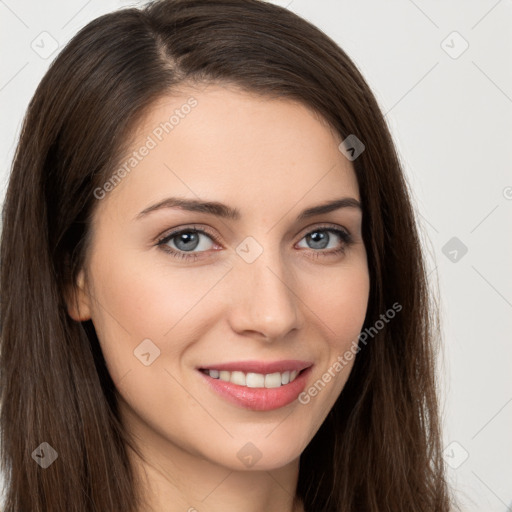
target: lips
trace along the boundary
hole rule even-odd
[[[288,360],[271,362],[250,361],[215,364],[196,368],[209,388],[219,396],[237,406],[255,411],[268,411],[281,408],[294,402],[305,387],[312,370],[313,363],[306,361]],[[235,382],[220,380],[217,373],[236,374]],[[242,378],[244,373],[252,381],[246,385],[240,385],[238,378]],[[284,382],[274,382],[280,373],[282,377],[296,374],[293,380],[286,377]],[[265,379],[263,388],[261,379],[264,375]],[[255,382],[259,378],[260,382]],[[270,382],[266,382],[269,377]]]
[[[288,371],[295,371],[299,372],[313,365],[313,363],[309,361],[295,360],[284,360],[268,362],[251,360],[249,361],[243,361],[222,363],[210,364],[196,368],[200,370],[236,371],[247,373],[270,374],[277,372],[282,373]]]

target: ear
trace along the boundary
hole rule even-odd
[[[87,289],[84,272],[82,269],[78,275],[76,282],[72,290],[69,291],[68,296],[66,300],[68,313],[74,320],[82,322],[91,319],[90,298]]]

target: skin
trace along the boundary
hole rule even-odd
[[[136,438],[145,462],[130,449],[131,463],[140,477],[148,505],[143,510],[217,512],[229,510],[282,512],[304,510],[295,498],[300,454],[314,436],[342,390],[355,360],[351,361],[305,406],[297,401],[274,411],[253,411],[234,405],[210,390],[195,367],[229,361],[298,359],[314,362],[306,390],[356,341],[365,317],[369,291],[367,257],[361,234],[362,212],[357,208],[344,208],[298,222],[296,217],[306,208],[345,196],[360,200],[358,185],[352,165],[337,148],[341,140],[317,114],[295,101],[263,98],[226,85],[211,85],[201,90],[193,88],[158,100],[136,130],[131,152],[142,146],[154,129],[192,96],[199,102],[127,176],[97,204],[94,216],[88,258],[76,284],[76,302],[69,301],[69,315],[80,321],[92,318],[109,371],[119,393],[122,421]],[[218,201],[239,209],[242,217],[237,221],[174,208],[161,209],[136,220],[137,213],[169,196]],[[219,242],[200,234],[201,245],[191,250],[201,256],[196,261],[174,258],[156,245],[159,235],[191,226],[210,228]],[[319,248],[305,236],[326,222],[349,232],[354,240],[349,246],[333,232],[320,231],[330,238],[328,248]],[[254,238],[264,251],[250,265],[235,250],[248,235]],[[143,365],[133,352],[148,337],[161,353],[149,366]],[[262,456],[251,468],[242,463],[236,454],[250,441]],[[166,245],[180,252],[177,237]],[[327,252],[346,246],[343,253],[329,256]]]

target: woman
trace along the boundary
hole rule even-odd
[[[406,185],[385,121],[368,86],[346,54],[320,30],[285,9],[256,0],[159,0],[140,10],[130,9],[102,16],[83,28],[59,55],[40,84],[29,107],[13,165],[3,213],[1,337],[2,462],[6,483],[5,511],[312,511],[448,511],[449,499],[443,469],[434,375],[434,317],[429,299],[420,245]]]

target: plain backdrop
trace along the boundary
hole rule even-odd
[[[315,24],[336,41],[356,63],[373,90],[390,126],[413,192],[429,262],[429,280],[441,299],[444,350],[440,355],[440,385],[443,408],[445,457],[451,482],[464,512],[504,512],[512,509],[512,343],[512,271],[512,171],[512,0],[461,0],[457,1],[423,0],[275,0]],[[84,24],[104,13],[141,2],[86,0],[0,0],[0,130],[0,198],[2,202],[23,115],[38,83],[61,48]]]

